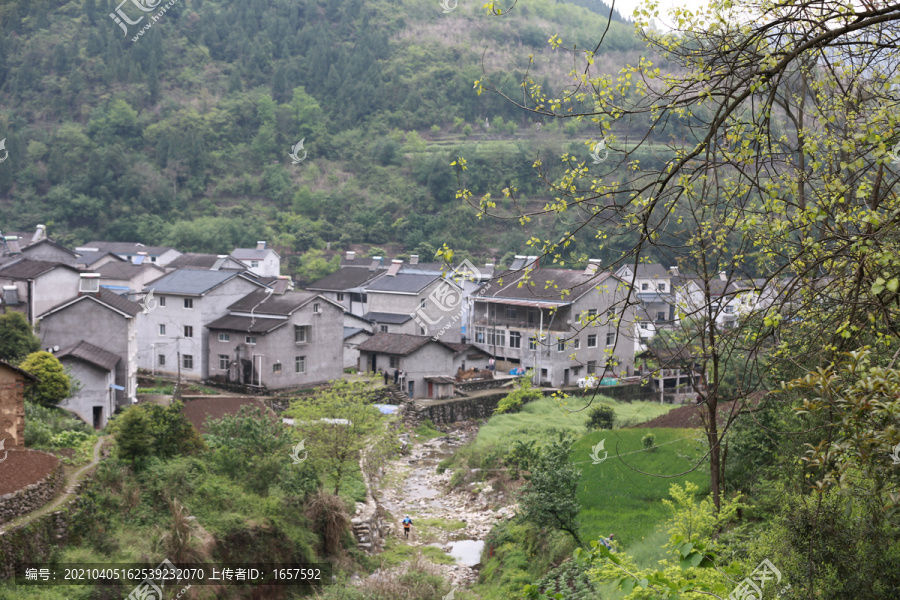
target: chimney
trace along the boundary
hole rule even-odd
[[[719,279],[723,281],[727,281],[727,275],[725,271],[720,271],[719,274]]]
[[[601,259],[589,259],[588,264],[585,270],[584,275],[595,275],[597,272],[602,261]]]
[[[259,250],[265,250],[266,248],[266,241],[257,241],[257,245],[256,249]]]
[[[410,255],[409,262],[412,265],[418,264],[419,256],[420,255],[415,254],[414,255]]]
[[[673,266],[669,268],[669,274],[674,277],[678,277],[680,276],[679,269],[677,266]]]
[[[36,243],[43,240],[47,238],[46,231],[46,225],[40,224],[36,226],[36,231],[32,239],[32,244]]]
[[[346,254],[346,261],[351,261],[355,260],[355,252],[353,251],[347,251]]]

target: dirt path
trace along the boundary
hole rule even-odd
[[[393,536],[402,544],[419,548],[431,546],[450,553],[457,560],[456,564],[432,563],[452,584],[467,587],[477,580],[481,551],[488,533],[498,520],[512,518],[516,509],[514,499],[495,493],[488,484],[473,484],[454,491],[448,491],[452,472],[448,470],[438,476],[435,469],[441,460],[450,456],[477,433],[477,429],[458,427],[445,437],[433,439],[413,446],[410,454],[388,463],[380,485],[380,502],[390,513],[394,520]],[[407,513],[413,519],[413,526],[409,541],[405,539],[401,521]]]
[[[28,523],[37,518],[55,510],[70,498],[74,491],[75,486],[82,480],[87,472],[98,464],[100,457],[100,450],[106,436],[103,436],[98,439],[93,449],[93,457],[91,462],[75,471],[68,476],[64,485],[64,492],[42,507],[25,515],[22,516],[0,526],[0,533],[2,533]]]

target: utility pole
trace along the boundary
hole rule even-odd
[[[177,373],[176,396],[175,394],[176,399],[180,399],[181,395],[181,364],[180,341],[180,337],[176,337],[177,361]]]

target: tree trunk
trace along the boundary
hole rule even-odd
[[[711,493],[713,497],[714,504],[717,514],[720,509],[720,455],[719,438],[717,428],[717,398],[715,393],[708,398],[707,407],[709,418],[709,422],[707,430],[707,436],[710,449],[710,477]]]

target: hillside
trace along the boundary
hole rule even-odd
[[[437,2],[238,0],[177,0],[147,29],[140,10],[108,0],[13,0],[0,6],[0,139],[6,138],[7,160],[0,164],[0,228],[21,231],[46,222],[53,238],[70,245],[101,238],[175,245],[183,251],[221,252],[265,238],[289,256],[331,246],[392,244],[427,256],[445,242],[470,254],[496,258],[523,250],[526,235],[513,224],[499,232],[454,197],[461,184],[479,194],[513,184],[525,206],[540,205],[549,198],[531,166],[539,154],[583,153],[593,131],[582,122],[536,124],[528,114],[497,95],[474,93],[472,81],[488,77],[515,98],[532,54],[531,75],[553,94],[567,84],[568,65],[545,42],[557,32],[566,43],[583,47],[607,26],[603,3],[581,0],[583,6],[543,0],[519,6],[501,19],[487,16],[479,5],[462,3],[446,14]],[[615,17],[598,61],[614,72],[627,62],[636,62],[642,47],[631,26]],[[458,181],[449,163],[462,153],[470,161],[465,181]],[[137,25],[117,25],[109,15],[118,7]],[[292,165],[291,148],[303,139],[302,163]],[[154,12],[168,3],[142,0]],[[561,225],[547,222],[548,232]]]

